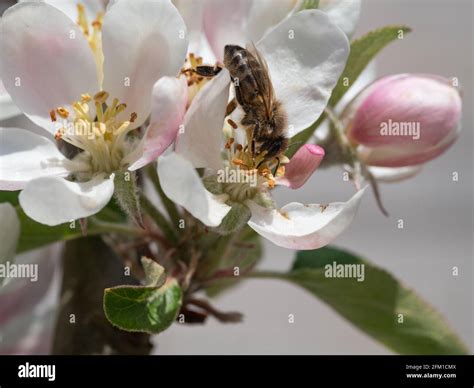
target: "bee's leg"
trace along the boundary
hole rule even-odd
[[[197,66],[194,72],[201,76],[209,78],[214,77],[219,74],[222,69],[222,68],[216,65],[217,66],[207,66],[203,65],[205,66]]]
[[[228,103],[226,110],[226,116],[230,115],[237,107],[237,101],[235,97]]]
[[[273,172],[273,176],[276,176],[277,171],[278,173],[278,169],[280,166],[280,158],[278,156],[274,158],[277,160],[277,164],[276,167]]]

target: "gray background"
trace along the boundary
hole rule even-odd
[[[382,187],[383,199],[391,218],[385,218],[376,207],[371,193],[367,193],[353,224],[335,243],[362,255],[391,272],[441,311],[464,341],[473,349],[473,247],[472,242],[473,220],[472,206],[473,182],[472,176],[473,36],[473,3],[468,0],[363,0],[361,19],[356,37],[375,28],[390,24],[407,24],[415,30],[402,41],[393,43],[378,56],[377,66],[379,75],[407,72],[433,73],[448,77],[457,76],[462,84],[464,92],[463,130],[459,141],[442,156],[428,164],[416,178],[396,184],[387,184]],[[348,323],[324,304],[304,291],[286,283],[270,280],[247,280],[237,288],[215,300],[215,305],[223,309],[242,311],[245,315],[245,323],[237,325],[223,325],[211,319],[205,326],[190,326],[176,325],[157,337],[158,354],[210,354],[214,353],[237,354],[269,353],[274,354],[386,354],[391,352]],[[321,203],[348,199],[353,190],[349,183],[342,181],[342,171],[337,168],[319,172],[298,192],[280,191],[277,196],[281,205],[293,201]],[[262,269],[286,270],[292,262],[293,252],[266,243]],[[461,271],[458,277],[453,277],[450,270],[457,265]],[[453,170],[459,172],[459,182],[453,182],[451,178]],[[405,229],[397,229],[397,219],[404,219]],[[288,314],[295,314],[295,323],[288,324]]]

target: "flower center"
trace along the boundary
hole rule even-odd
[[[232,119],[227,118],[223,130],[226,139],[225,150],[226,150],[224,158],[228,161],[229,167],[240,171],[244,171],[248,174],[255,174],[257,177],[257,186],[267,189],[272,189],[275,187],[276,179],[284,176],[285,172],[284,165],[290,161],[285,155],[279,155],[269,160],[265,159],[265,152],[253,154],[251,144],[252,142],[250,129],[245,130],[245,137],[244,144],[237,143],[235,139],[237,136],[237,131],[242,131]]]
[[[94,55],[99,81],[99,85],[102,85],[103,77],[103,67],[104,57],[102,49],[102,41],[101,30],[103,21],[104,13],[100,12],[96,15],[96,19],[89,23],[86,13],[84,5],[78,3],[77,6],[78,15],[77,22],[87,40],[92,51]]]
[[[196,68],[203,65],[203,57],[196,57],[194,53],[190,53],[186,59],[184,67],[182,68],[181,73],[186,77],[188,88],[188,108],[192,101],[195,96],[199,91],[212,77],[205,77],[201,75],[196,72]]]
[[[118,119],[118,115],[126,109],[126,105],[115,98],[110,105],[107,102],[109,95],[106,91],[101,91],[92,98],[89,94],[82,94],[80,100],[73,103],[71,113],[66,107],[58,107],[50,112],[51,121],[57,122],[60,126],[55,136],[56,140],[62,140],[84,151],[75,156],[69,163],[68,168],[73,172],[74,178],[81,181],[90,179],[94,174],[103,173],[109,174],[125,166],[124,157],[132,148],[135,142],[126,135],[131,132],[130,123],[134,122],[137,117],[136,113],[132,113],[130,119],[125,121]],[[95,114],[91,111],[90,105],[93,99],[95,107]],[[63,121],[58,123],[58,115]]]

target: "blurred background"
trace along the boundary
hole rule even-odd
[[[413,32],[385,48],[376,60],[377,76],[399,73],[434,73],[448,78],[457,77],[463,88],[463,128],[460,138],[444,155],[427,164],[419,175],[405,182],[381,185],[382,199],[391,217],[384,217],[376,206],[372,193],[368,191],[352,226],[336,241],[335,245],[349,250],[388,270],[439,310],[472,351],[474,350],[473,262],[473,108],[473,0],[363,0],[360,21],[355,38],[371,30],[390,24],[405,24],[413,28]],[[217,308],[242,312],[245,316],[244,323],[224,325],[210,318],[205,326],[176,324],[155,339],[156,354],[390,354],[388,350],[347,322],[322,302],[293,285],[274,280],[248,280],[213,301]],[[353,193],[352,184],[343,180],[342,169],[319,170],[304,187],[296,192],[279,190],[276,196],[280,206],[292,201],[307,203],[322,203],[347,200]],[[259,268],[271,270],[287,270],[293,261],[294,252],[264,242],[265,253]],[[3,121],[0,125],[10,127],[25,127],[30,125],[25,117]],[[10,2],[0,0],[0,12],[4,10]],[[452,266],[459,267],[459,276],[452,276]],[[404,229],[397,229],[397,221],[404,220]],[[295,323],[288,323],[288,314],[294,314]],[[457,182],[451,179],[454,171],[460,176]]]
[[[391,272],[440,311],[472,351],[473,345],[473,168],[473,2],[469,0],[363,0],[359,25],[355,38],[373,29],[390,24],[405,24],[413,28],[413,32],[384,49],[376,59],[377,76],[399,73],[434,73],[448,78],[458,77],[463,88],[463,126],[460,138],[445,154],[426,165],[418,177],[399,183],[381,185],[384,204],[391,215],[386,219],[377,208],[371,192],[367,192],[353,224],[334,244],[355,252]],[[234,289],[216,299],[216,307],[244,312],[244,324],[224,325],[210,319],[205,326],[191,326],[175,325],[156,338],[157,354],[391,354],[388,350],[352,326],[322,302],[295,286],[275,280],[247,280]],[[291,201],[318,203],[348,200],[353,190],[352,184],[343,181],[342,170],[335,168],[317,172],[307,184],[297,192],[279,191],[276,198],[282,206]],[[287,270],[292,262],[295,252],[279,248],[266,241],[264,258],[260,265],[262,269]],[[459,267],[459,276],[452,277],[452,266]],[[398,219],[404,219],[404,229],[397,229]],[[451,174],[458,171],[459,180],[453,183]],[[295,323],[288,323],[288,314],[295,314]]]

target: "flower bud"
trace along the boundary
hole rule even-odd
[[[341,119],[346,128],[348,138],[356,147],[359,155],[368,165],[386,167],[400,167],[421,164],[437,157],[454,143],[459,133],[462,103],[458,90],[452,86],[449,80],[437,76],[417,74],[401,74],[382,78],[365,88],[349,105],[343,113]]]

